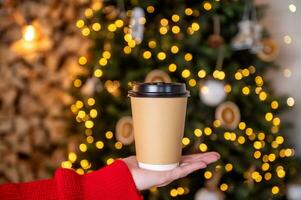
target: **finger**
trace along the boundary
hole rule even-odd
[[[182,162],[188,162],[192,160],[198,160],[208,156],[214,155],[219,158],[221,156],[216,152],[208,152],[206,153],[201,153],[188,155],[186,156],[182,156],[181,161]]]
[[[201,161],[199,162],[193,163],[182,166],[181,166],[177,168],[172,171],[171,176],[172,176],[171,179],[174,180],[184,177],[193,172],[199,169],[205,168],[208,165],[205,162]]]

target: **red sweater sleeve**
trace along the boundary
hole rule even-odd
[[[72,170],[66,169],[59,169],[56,171],[54,179],[37,181],[33,182],[16,184],[8,184],[0,185],[0,199],[3,200],[139,200],[143,199],[137,190],[134,181],[126,164],[122,160],[117,160],[112,164],[101,169],[85,175],[79,175]]]

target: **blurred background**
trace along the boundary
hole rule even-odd
[[[222,160],[206,169],[161,188],[155,188],[142,192],[146,199],[191,199],[200,200],[241,199],[257,199],[301,199],[301,187],[299,167],[301,152],[301,106],[300,81],[301,29],[299,25],[301,2],[296,0],[227,0],[185,1],[91,0],[28,0],[22,1],[0,0],[0,183],[31,181],[44,178],[50,178],[57,167],[72,168],[79,174],[84,174],[111,163],[118,158],[135,154],[131,113],[127,92],[131,87],[133,81],[158,82],[185,82],[192,93],[188,105],[185,135],[182,141],[184,154],[215,150],[222,154]]]

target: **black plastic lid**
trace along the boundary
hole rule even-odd
[[[186,97],[190,96],[190,92],[186,90],[186,86],[185,83],[169,83],[159,82],[155,82],[153,83],[134,83],[133,86],[132,90],[128,91],[128,96],[133,97]]]

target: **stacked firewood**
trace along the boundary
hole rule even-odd
[[[69,107],[74,102],[69,93],[74,79],[78,75],[85,73],[84,67],[78,65],[78,57],[85,54],[90,45],[88,40],[81,35],[79,30],[75,26],[76,20],[81,17],[82,9],[88,3],[82,0],[67,0],[13,1],[0,1],[0,109],[0,183],[9,181],[13,182],[33,180],[52,176],[53,170],[60,166],[61,161],[66,159],[67,151],[74,151],[76,139],[72,136],[69,125],[72,118]],[[47,36],[51,43],[46,50],[28,53],[16,53],[12,47],[14,43],[22,38],[22,28],[28,21],[38,23],[41,28],[41,33]],[[68,141],[70,141],[68,150]]]

